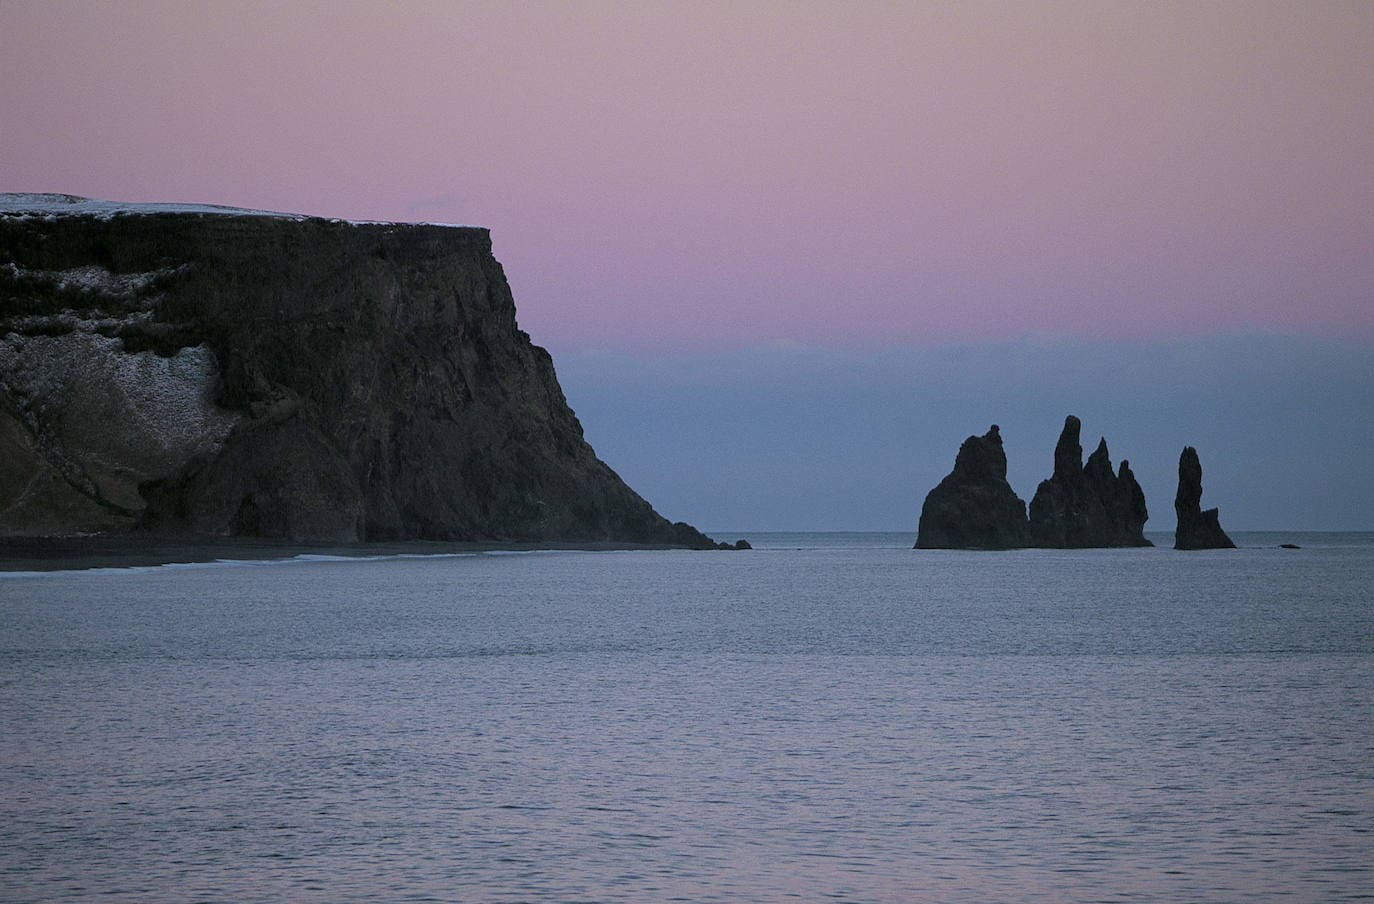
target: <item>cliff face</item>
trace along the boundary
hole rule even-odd
[[[1023,547],[1027,542],[1027,522],[1025,504],[1013,491],[1006,479],[1007,462],[998,426],[994,424],[985,435],[968,437],[960,447],[953,470],[926,497],[920,517],[916,548],[933,549],[1007,549]]]
[[[159,531],[337,541],[423,538],[465,540],[602,540],[706,546],[711,542],[689,526],[665,521],[595,456],[559,387],[549,355],[518,328],[512,295],[484,228],[337,221],[212,208],[117,206],[58,196],[0,196],[0,534],[45,534],[150,527]]]
[[[1177,521],[1175,549],[1184,550],[1235,548],[1234,544],[1219,525],[1219,510],[1215,508],[1203,511],[1200,504],[1202,493],[1202,470],[1196,449],[1190,446],[1182,451],[1179,464],[1179,480],[1175,503]]]
[[[1080,438],[1081,422],[1071,414],[1066,420],[1055,450],[1053,476],[1039,485],[1029,508],[1029,530],[1032,546],[1051,548],[1087,548],[1153,546],[1142,534],[1148,515],[1144,495],[1126,461],[1122,461],[1118,474],[1113,474],[1105,437],[1083,465]]]

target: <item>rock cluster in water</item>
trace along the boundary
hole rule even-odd
[[[1142,534],[1148,515],[1144,495],[1125,460],[1114,474],[1104,438],[1084,465],[1079,437],[1081,425],[1078,417],[1068,416],[1056,448],[1053,475],[1040,484],[1028,510],[1006,481],[1007,464],[1000,433],[995,424],[984,437],[969,437],[960,448],[953,471],[927,496],[922,509],[916,548],[972,549],[1132,547],[1153,545]]]
[[[1190,446],[1184,448],[1180,457],[1178,473],[1179,477],[1175,506],[1177,525],[1174,549],[1191,550],[1235,548],[1234,544],[1219,525],[1219,509],[1201,510],[1202,482],[1202,470],[1196,449]]]
[[[1126,460],[1122,460],[1118,473],[1113,473],[1106,441],[1103,437],[1084,465],[1080,440],[1081,422],[1071,414],[1066,420],[1055,450],[1053,476],[1040,483],[1029,507],[1029,546],[1046,548],[1087,548],[1153,546],[1143,535],[1144,524],[1149,518],[1144,495]]]
[[[202,206],[122,205],[58,195],[0,195],[0,535],[54,535],[150,528],[164,535],[251,536],[334,542],[417,539],[499,541],[576,540],[715,547],[692,526],[665,520],[596,456],[559,388],[551,357],[518,328],[512,295],[486,229],[419,224],[361,223]]]

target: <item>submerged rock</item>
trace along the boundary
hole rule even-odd
[[[1196,449],[1190,446],[1183,449],[1179,463],[1179,480],[1175,503],[1177,518],[1175,549],[1184,550],[1235,548],[1235,545],[1219,525],[1219,510],[1214,508],[1203,511],[1200,505],[1202,493],[1202,470]]]
[[[361,223],[193,205],[121,205],[56,195],[0,195],[0,487],[0,534],[29,535],[153,528],[163,535],[251,536],[334,542],[367,540],[602,541],[722,548],[691,526],[665,520],[596,456],[561,391],[550,356],[519,329],[510,289],[486,229],[422,224]]]
[[[1143,536],[1143,527],[1149,516],[1144,495],[1127,462],[1123,460],[1117,473],[1113,473],[1107,444],[1103,437],[1084,466],[1080,441],[1081,421],[1069,414],[1055,449],[1053,476],[1040,483],[1029,507],[1029,544],[1036,547],[1055,548],[1141,547],[1154,545]]]
[[[1025,504],[1013,491],[1006,479],[1007,462],[998,426],[993,424],[983,437],[970,436],[961,445],[952,471],[926,496],[921,512],[915,549],[1008,549],[1024,547],[1027,543],[1027,526]]]

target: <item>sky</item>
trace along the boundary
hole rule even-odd
[[[1155,511],[1150,528],[1171,529],[1172,469],[1185,442],[1200,446],[1210,503],[1232,528],[1374,529],[1374,476],[1369,468],[1374,324],[1374,4],[1354,3],[406,3],[0,2],[0,191],[56,191],[121,200],[209,202],[351,218],[460,222],[488,226],[515,293],[522,327],[553,352],[566,392],[600,454],[665,514],[713,528],[909,529],[964,436],[1002,424],[1017,490],[1029,499],[1067,412],[1132,459]]]

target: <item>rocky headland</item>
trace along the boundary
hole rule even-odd
[[[486,229],[426,224],[363,223],[195,205],[125,205],[60,195],[0,195],[0,536],[52,536],[144,530],[162,537],[254,537],[332,543],[414,540],[625,543],[717,548],[691,525],[664,520],[595,455],[557,382],[551,357],[518,328],[512,295]]]
[[[1177,524],[1174,549],[1183,550],[1222,549],[1235,548],[1234,544],[1219,525],[1219,509],[1201,510],[1202,482],[1202,468],[1195,447],[1184,447],[1180,457],[1178,472],[1178,486],[1175,501]]]

